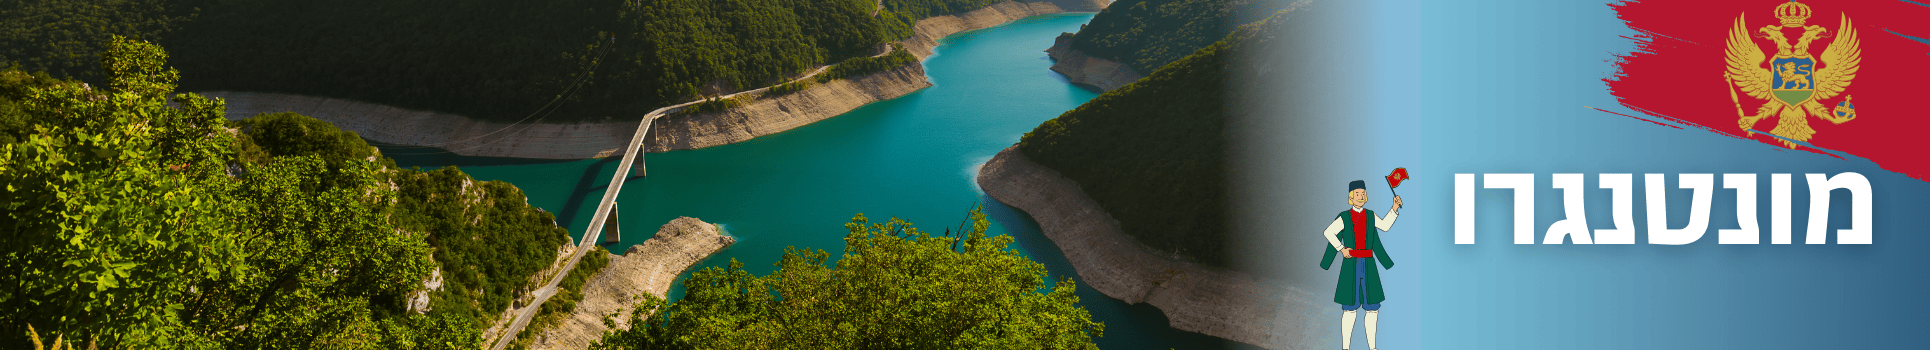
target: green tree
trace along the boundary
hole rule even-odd
[[[156,45],[114,36],[101,58],[108,82],[106,90],[68,81],[25,85],[8,118],[34,122],[22,141],[0,145],[0,182],[6,189],[0,222],[0,272],[13,277],[0,282],[0,329],[34,328],[111,348],[345,348],[434,347],[476,343],[473,323],[436,316],[414,315],[401,311],[403,297],[416,290],[433,266],[425,237],[399,232],[389,220],[394,198],[388,166],[374,158],[340,157],[340,150],[270,148],[251,162],[236,153],[252,140],[238,130],[226,128],[223,103],[190,94],[172,95],[179,74],[163,65],[168,55]],[[25,333],[0,335],[0,346],[25,345]]]
[[[315,155],[332,164],[369,158],[376,152],[354,132],[342,130],[325,121],[290,112],[266,113],[245,119],[233,121],[230,125],[240,127],[246,131],[248,140],[269,154],[288,156]]]
[[[111,89],[100,90],[72,81],[27,90],[14,117],[36,121],[33,132],[20,142],[0,146],[0,181],[6,188],[0,225],[1,273],[11,277],[0,281],[0,305],[11,311],[0,315],[0,328],[23,329],[28,325],[73,339],[97,339],[105,345],[181,347],[175,340],[195,338],[183,326],[183,301],[193,296],[196,281],[241,275],[244,237],[239,233],[245,205],[221,198],[235,187],[224,172],[233,135],[222,128],[222,104],[190,94],[173,97],[179,108],[166,105],[177,74],[160,66],[166,55],[153,45],[116,37],[101,58]],[[6,342],[20,344],[24,334],[6,334]]]
[[[671,303],[652,297],[637,305],[628,330],[609,332],[591,349],[734,348],[813,349],[1094,349],[1091,338],[1102,335],[1103,324],[1091,321],[1089,313],[1078,305],[1072,280],[1060,280],[1047,291],[1045,268],[1011,249],[1011,236],[985,236],[989,223],[978,209],[972,210],[968,228],[933,236],[895,218],[881,224],[872,224],[860,213],[846,226],[845,251],[834,267],[827,265],[829,255],[823,250],[787,249],[777,271],[762,277],[750,275],[734,259],[728,268],[708,268],[694,273],[684,284],[687,293],[682,301]]]
[[[270,163],[250,168],[231,197],[249,205],[243,227],[246,270],[234,277],[208,280],[198,284],[199,295],[186,306],[199,315],[188,323],[219,342],[236,346],[305,347],[350,339],[339,339],[381,316],[373,312],[399,310],[404,299],[435,266],[428,261],[430,249],[423,236],[399,232],[384,217],[393,196],[376,161],[365,159],[353,159],[330,164],[318,155],[277,155]]]
[[[27,113],[23,104],[31,92],[37,89],[44,89],[63,82],[45,73],[30,74],[16,70],[0,71],[0,144],[13,143],[24,139],[33,132],[34,126],[41,123],[37,114]]]

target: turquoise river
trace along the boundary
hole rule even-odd
[[[984,203],[994,223],[991,234],[1013,235],[1021,252],[1046,265],[1053,278],[1077,275],[1056,246],[1042,235],[1033,219],[984,195],[973,180],[978,166],[1040,124],[1097,96],[1049,70],[1050,62],[1044,51],[1059,33],[1075,31],[1093,17],[1091,13],[1036,16],[993,28],[957,34],[942,40],[936,54],[923,63],[934,86],[896,99],[874,103],[825,121],[739,143],[696,150],[647,154],[648,177],[629,180],[618,199],[623,242],[604,246],[616,253],[648,238],[660,225],[682,215],[721,225],[738,242],[694,266],[693,270],[741,261],[752,274],[768,274],[787,246],[825,249],[835,257],[841,250],[845,224],[858,212],[877,222],[896,216],[935,233],[958,224],[975,204]],[[562,161],[444,156],[395,156],[401,165],[428,168],[456,165],[478,179],[507,181],[525,190],[531,204],[558,214],[558,221],[579,238],[617,165],[617,158]],[[1128,305],[1092,290],[1079,281],[1081,304],[1105,325],[1104,336],[1095,340],[1106,349],[1218,348],[1229,344],[1216,339],[1172,328],[1159,310],[1147,305]],[[672,290],[672,300],[681,297],[681,285]],[[387,152],[393,154],[420,153],[418,149]]]

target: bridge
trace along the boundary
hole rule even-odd
[[[527,325],[541,305],[556,293],[559,284],[579,262],[581,257],[597,243],[607,220],[614,216],[615,201],[625,181],[629,178],[632,167],[636,166],[638,176],[646,175],[645,169],[640,162],[645,151],[644,140],[655,119],[670,111],[679,110],[693,103],[688,103],[658,109],[647,114],[640,124],[623,154],[621,161],[594,213],[590,224],[565,264],[559,270],[555,270],[553,276],[545,285],[534,292],[534,298],[532,302],[518,310],[512,323],[497,336],[495,342],[488,347],[495,350],[501,350],[516,339],[518,335]]]
[[[542,287],[533,292],[534,298],[531,303],[517,310],[514,321],[500,333],[487,348],[501,350],[514,341],[544,303],[557,292],[557,286],[575,268],[581,257],[597,243],[607,220],[614,220],[616,201],[624,183],[630,176],[633,165],[637,176],[646,176],[647,172],[643,162],[643,156],[647,149],[644,141],[655,120],[669,113],[675,112],[704,101],[699,100],[661,108],[646,114],[622,155],[622,159],[594,213],[587,229],[568,259],[561,269],[555,271],[551,279]],[[728,99],[747,94],[762,94],[772,87],[764,87],[723,96],[719,99]],[[831,66],[822,66],[792,82],[813,79]],[[879,56],[889,54],[888,47]]]

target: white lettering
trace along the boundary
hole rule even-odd
[[[1622,173],[1620,174],[1598,174],[1599,188],[1611,189],[1613,219],[1614,223],[1613,229],[1601,229],[1595,230],[1595,244],[1635,244],[1635,234],[1632,205],[1632,174]]]
[[[1475,197],[1474,184],[1474,174],[1466,173],[1454,174],[1455,182],[1455,217],[1454,240],[1455,244],[1474,244],[1474,201]]]
[[[1562,244],[1564,240],[1577,244],[1634,244],[1633,175],[1626,173],[1598,174],[1598,188],[1611,190],[1613,228],[1591,230],[1586,217],[1585,175],[1577,173],[1552,173],[1552,188],[1562,190],[1564,218],[1551,224],[1544,233],[1542,244]],[[1668,195],[1665,174],[1643,174],[1648,244],[1683,245],[1695,242],[1707,234],[1716,182],[1714,173],[1677,174],[1677,188],[1691,190],[1688,223],[1682,228],[1670,229]],[[1873,191],[1867,178],[1855,172],[1844,172],[1833,176],[1804,174],[1810,185],[1810,210],[1805,244],[1823,244],[1827,241],[1832,191],[1839,189],[1848,190],[1851,197],[1851,226],[1836,231],[1837,244],[1873,244]],[[1718,229],[1718,244],[1760,244],[1762,234],[1759,221],[1758,174],[1722,174],[1722,188],[1735,190],[1737,229]],[[1482,188],[1513,190],[1513,235],[1515,244],[1535,244],[1535,173],[1487,173],[1482,175]],[[1770,244],[1791,244],[1791,173],[1770,173]],[[1475,173],[1454,174],[1454,244],[1475,244]]]
[[[1693,190],[1692,203],[1689,211],[1690,221],[1683,229],[1667,229],[1667,205],[1663,174],[1645,174],[1646,204],[1649,244],[1681,245],[1694,242],[1706,233],[1714,183],[1713,174],[1678,174],[1678,188]]]
[[[1484,175],[1483,186],[1490,189],[1505,188],[1514,190],[1514,210],[1513,227],[1515,244],[1534,244],[1534,214],[1533,210],[1534,196],[1534,174],[1490,174]]]
[[[1756,174],[1724,174],[1722,180],[1724,188],[1736,190],[1736,213],[1739,229],[1724,229],[1718,230],[1720,244],[1760,244],[1760,232],[1757,217],[1757,205]]]
[[[1845,172],[1826,179],[1823,174],[1805,174],[1810,187],[1810,212],[1805,244],[1824,244],[1830,209],[1829,205],[1832,189],[1848,189],[1852,197],[1852,228],[1837,230],[1837,244],[1871,244],[1872,240],[1871,228],[1873,203],[1872,193],[1868,179],[1857,173]]]
[[[1790,174],[1780,173],[1771,175],[1772,179],[1771,218],[1771,244],[1791,244],[1791,219],[1792,215],[1791,202],[1791,179]]]
[[[1583,175],[1577,173],[1553,174],[1552,184],[1554,188],[1563,190],[1563,198],[1565,218],[1554,223],[1549,227],[1544,237],[1543,244],[1561,244],[1564,236],[1572,236],[1573,244],[1592,244],[1585,215]]]

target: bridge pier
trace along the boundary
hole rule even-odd
[[[638,139],[637,146],[634,150],[637,152],[631,176],[647,177],[647,169],[644,157],[648,152],[648,135],[655,118],[647,117],[643,123],[642,128],[643,136]]]
[[[617,202],[612,202],[610,211],[604,223],[604,229],[605,233],[603,243],[616,243],[620,242],[621,237],[617,206]]]

